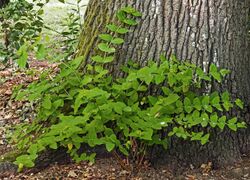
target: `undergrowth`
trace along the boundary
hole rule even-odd
[[[42,5],[37,3],[40,8],[36,10],[34,8],[34,4],[31,3],[25,0],[21,0],[17,1],[15,0],[8,3],[6,7],[0,9],[0,48],[0,61],[5,63],[10,59],[16,60],[20,56],[16,53],[22,45],[26,42],[33,42],[35,38],[37,38],[41,32],[44,24],[43,20],[40,16],[43,14]]]
[[[56,149],[63,147],[67,148],[70,155],[77,162],[85,160],[94,162],[96,154],[87,152],[83,147],[90,147],[105,146],[108,152],[112,152],[121,158],[125,156],[139,164],[145,156],[148,147],[155,145],[161,145],[167,149],[169,140],[172,135],[187,140],[198,141],[203,145],[209,141],[210,133],[205,130],[209,127],[222,130],[228,128],[234,131],[245,127],[245,123],[235,117],[229,117],[225,115],[233,108],[244,108],[241,99],[231,100],[229,92],[216,92],[208,93],[202,90],[213,82],[222,83],[224,77],[230,72],[225,69],[219,69],[213,64],[209,67],[209,72],[205,72],[194,64],[177,60],[173,55],[169,60],[162,56],[159,63],[150,61],[146,66],[141,68],[137,65],[131,62],[123,69],[126,77],[120,78],[114,78],[105,65],[115,60],[116,47],[124,43],[123,34],[129,33],[128,26],[134,26],[138,25],[136,18],[140,17],[141,13],[131,7],[124,7],[116,13],[119,23],[106,25],[107,33],[99,35],[100,42],[97,47],[99,53],[91,57],[92,61],[86,64],[81,56],[60,65],[60,71],[54,78],[48,78],[49,71],[43,73],[39,81],[30,84],[27,89],[18,89],[16,99],[38,102],[38,117],[30,124],[22,124],[17,126],[11,140],[17,144],[17,149],[27,152],[17,157],[15,162],[19,167],[19,172],[25,167],[33,167],[39,153],[49,148]],[[152,87],[158,90],[157,94],[150,93]],[[162,131],[166,132],[166,136],[162,136]],[[82,64],[86,65],[83,72]]]
[[[50,1],[32,0],[33,1],[21,0],[19,1],[15,0],[8,3],[5,8],[0,9],[0,62],[7,66],[17,64],[19,68],[23,69],[28,68],[28,61],[30,57],[37,60],[46,60],[55,62],[58,62],[70,60],[75,53],[82,24],[81,13],[82,4],[80,5],[81,0],[77,0],[75,4],[71,4],[70,13],[57,25],[61,30],[56,30],[50,26],[52,25],[44,21],[44,7]],[[60,0],[61,3],[67,3],[61,0]]]

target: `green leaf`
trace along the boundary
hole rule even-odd
[[[228,111],[229,111],[231,107],[233,107],[232,103],[230,102],[225,102],[224,101],[223,106],[227,112]]]
[[[87,85],[88,83],[92,82],[93,78],[91,76],[85,75],[82,81],[81,82],[81,86]]]
[[[18,172],[21,172],[23,170],[24,164],[20,163],[18,165]],[[13,162],[16,164],[18,163]]]
[[[108,152],[110,152],[115,148],[115,144],[110,142],[106,142],[105,145]]]
[[[65,0],[58,0],[59,2],[64,3],[65,3]]]
[[[150,68],[146,66],[147,67],[144,67],[142,68],[137,71],[137,76],[141,81],[145,81],[148,86],[153,80],[153,76],[151,72],[151,69]]]
[[[214,105],[215,108],[220,111],[224,111],[223,110],[220,104],[216,105]]]
[[[165,78],[165,76],[163,75],[155,75],[155,83],[158,85],[163,82],[164,82]]]
[[[130,153],[126,150],[128,149],[126,149],[121,145],[120,144],[119,149],[125,156],[128,156],[129,154]]]
[[[92,60],[96,62],[102,62],[103,61],[103,57],[102,57],[98,55],[96,56],[91,57]]]
[[[131,73],[127,76],[126,81],[131,82],[131,81],[135,81],[137,78],[137,74],[133,72]]]
[[[227,91],[223,93],[222,93],[221,97],[223,102],[227,102],[230,101],[230,95],[228,91]]]
[[[98,46],[99,49],[104,52],[109,53],[114,53],[116,51],[115,48],[111,47],[108,47],[110,46],[106,43],[99,43]]]
[[[78,110],[83,103],[84,105],[85,100],[83,100],[84,95],[85,94],[80,92],[75,98],[75,101],[73,109],[74,107],[74,114],[77,114]]]
[[[210,98],[209,96],[204,96],[202,100],[202,105],[205,110],[211,113],[212,111],[212,106],[209,104]]]
[[[172,93],[170,89],[166,87],[162,86],[164,87],[161,88],[165,96],[166,94],[167,96],[171,94]]]
[[[210,100],[209,96],[204,96],[202,100],[202,105],[204,106],[209,105],[209,98]]]
[[[199,98],[197,96],[193,101],[194,108],[200,111],[201,109],[201,103]]]
[[[211,105],[216,108],[220,111],[224,111],[223,110],[220,104],[220,99],[219,95],[217,95],[214,97],[213,98],[211,101]]]
[[[178,100],[176,102],[176,112],[177,114],[183,112],[183,105],[182,101]]]
[[[17,63],[20,68],[25,68],[27,63],[28,58],[28,54],[27,50],[28,52],[28,47],[26,45],[22,45],[24,46],[21,46],[17,53],[19,57],[18,56]]]
[[[209,121],[209,117],[207,113],[203,112],[201,115],[201,125],[202,127],[206,127],[207,126]]]
[[[17,63],[20,68],[25,68],[27,63],[28,57],[28,56],[27,52],[23,52],[21,56],[18,58]]]
[[[220,104],[220,98],[221,97],[218,96],[214,97],[211,101],[211,105],[214,106],[218,106],[216,105]]]
[[[237,128],[246,128],[247,127],[245,122],[238,122],[237,124]]]
[[[30,167],[34,167],[34,165],[35,165],[33,161],[35,159],[30,158],[32,157],[28,155],[22,155],[18,157],[17,156],[15,163],[15,164],[20,165],[18,164],[23,164],[23,166]]]
[[[105,41],[109,42],[114,38],[109,34],[101,34],[100,33],[99,38]]]
[[[79,56],[77,57],[70,62],[70,66],[74,69],[76,70],[81,64],[83,62],[84,58],[83,56]]]
[[[129,32],[130,31],[126,28],[120,28],[114,24],[109,24],[106,26],[110,31],[115,32],[120,34],[124,34]]]
[[[137,25],[138,24],[135,20],[131,19],[124,19],[122,22],[128,25],[133,26]]]
[[[207,143],[209,139],[210,135],[211,134],[208,134],[204,135],[201,139],[201,144],[203,145]]]
[[[52,104],[50,96],[45,96],[44,100],[43,101],[42,106],[46,109],[50,110],[52,108]]]
[[[114,24],[109,24],[105,26],[111,31],[114,32],[116,32],[119,27]]]
[[[210,67],[210,68],[209,72],[212,77],[219,82],[221,82],[222,78],[221,80],[221,74],[219,73],[217,68],[215,64],[211,64]]]
[[[168,134],[169,137],[173,136],[175,133],[174,131],[170,131]]]
[[[96,56],[91,57],[92,60],[99,63],[108,63],[113,61],[114,60],[114,56],[112,56],[102,57],[98,55]]]
[[[148,96],[148,98],[149,102],[152,106],[156,104],[158,100],[156,97],[152,96]]]
[[[222,92],[221,98],[223,103],[223,107],[224,107],[226,111],[229,111],[231,107],[233,107],[232,103],[230,101],[230,95],[227,91],[223,93]]]
[[[168,73],[168,76],[167,77],[169,86],[172,87],[176,82],[177,81],[175,75],[172,73]]]
[[[56,142],[52,143],[48,146],[52,149],[57,149],[58,147]]]
[[[139,138],[146,140],[152,140],[153,132],[153,130],[151,129],[147,129],[149,130],[144,131],[141,133],[141,137]]]
[[[37,154],[38,150],[38,148],[36,144],[32,144],[29,148],[27,152],[30,154]]]
[[[192,134],[191,141],[198,140],[200,141],[204,133],[205,132],[201,132],[195,133],[197,132],[192,132]]]
[[[239,108],[243,109],[244,108],[244,104],[243,103],[240,99],[236,99],[235,102],[235,103]]]
[[[131,94],[128,101],[128,105],[133,105],[133,104],[138,102],[138,99],[139,97],[137,92],[133,92],[132,95]]]
[[[116,15],[119,20],[119,21],[123,22],[126,18],[126,16],[125,12],[120,10],[120,11],[117,12]]]
[[[174,103],[180,98],[177,94],[169,94],[169,95],[166,99],[165,97],[164,104],[162,105],[166,106]]]
[[[191,101],[188,97],[185,97],[184,102],[184,108],[187,113],[190,113],[193,109],[193,107]]]
[[[192,118],[195,119],[199,119],[200,115],[200,112],[196,110],[192,113]]]
[[[141,17],[142,15],[143,14],[138,11],[135,12],[133,12],[132,15],[136,17]]]
[[[115,32],[119,34],[124,34],[130,32],[129,29],[125,28],[118,28]]]
[[[127,106],[128,107],[126,107],[122,110],[125,112],[132,112],[132,108]]]
[[[217,124],[220,129],[223,130],[226,124],[226,116],[223,116],[218,119],[218,124]]]
[[[228,121],[229,124],[235,124],[237,122],[237,118],[235,117],[229,120]]]
[[[130,6],[126,6],[126,7],[121,8],[121,11],[123,11],[129,14],[131,14],[137,11],[136,10],[136,9]]]
[[[237,131],[237,125],[235,124],[228,124],[228,126],[231,130],[236,131]]]
[[[224,77],[229,74],[230,74],[230,70],[225,69],[221,69],[220,72],[220,74]]]
[[[37,12],[38,15],[43,15],[44,14],[44,10],[43,9],[39,9]]]
[[[119,45],[125,42],[124,41],[122,38],[115,38],[111,40],[111,43]]]
[[[38,47],[36,54],[36,58],[39,60],[43,59],[44,57],[45,59],[45,55],[46,53],[44,44],[39,44]]]
[[[238,130],[237,129],[237,123],[236,125],[237,121],[237,118],[235,117],[229,120],[228,121],[227,123],[229,124],[227,124],[230,129],[234,131]]]
[[[218,118],[218,117],[217,113],[215,113],[211,115],[210,118],[210,122],[209,122],[211,126],[212,127],[214,128],[217,124]]]
[[[211,105],[207,106],[205,106],[204,109],[208,112],[212,113],[213,111],[213,109]]]
[[[197,67],[196,72],[196,73],[200,79],[203,79],[207,81],[211,81],[211,78],[205,74],[205,73],[201,68]]]
[[[178,127],[176,131],[174,128],[175,134],[177,137],[182,137],[180,138],[186,139],[188,136],[188,134],[183,127],[179,126],[181,127]]]
[[[122,114],[123,110],[126,106],[123,102],[117,102],[113,104],[113,108],[116,113],[121,114]]]

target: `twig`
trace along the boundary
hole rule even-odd
[[[122,159],[121,158],[117,153],[118,152],[114,151],[112,153],[116,159],[117,159],[119,163],[122,167],[124,169],[127,171],[131,171],[131,167],[128,166],[124,164]]]

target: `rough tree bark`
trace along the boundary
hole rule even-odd
[[[104,30],[105,25],[114,20],[116,10],[125,5],[130,5],[142,12],[143,15],[138,26],[132,28],[132,32],[125,37],[125,44],[121,47],[116,55],[117,62],[112,64],[111,68],[114,74],[119,74],[119,67],[131,59],[136,61],[143,65],[150,59],[158,60],[160,54],[164,53],[168,57],[172,54],[183,60],[188,60],[202,67],[207,72],[209,64],[214,63],[221,67],[230,69],[232,72],[225,83],[220,89],[228,89],[234,96],[241,97],[246,103],[250,103],[250,59],[249,42],[247,39],[247,28],[250,0],[144,0],[125,0],[121,1],[111,0],[99,1],[101,0],[90,0],[85,16],[85,21],[83,30],[80,39],[78,55],[83,55],[88,61],[98,41],[97,35]],[[171,143],[169,151],[164,153],[165,160],[176,158],[184,161],[188,163],[199,163],[211,161],[216,164],[230,163],[239,158],[242,153],[247,153],[250,149],[250,128],[234,133],[227,131],[220,133],[215,131],[209,144],[202,147],[195,143],[175,141]],[[245,117],[245,121],[250,122],[249,108],[246,108]]]

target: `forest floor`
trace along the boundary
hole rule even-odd
[[[250,179],[250,156],[244,155],[241,160],[233,165],[214,170],[211,163],[203,164],[198,168],[194,168],[191,164],[189,168],[180,168],[176,169],[165,166],[152,167],[149,163],[145,163],[137,173],[132,173],[121,168],[119,163],[114,157],[98,157],[95,164],[89,164],[85,162],[78,164],[72,162],[64,159],[59,162],[52,162],[41,168],[35,168],[27,170],[21,173],[14,173],[12,169],[3,171],[0,164],[0,179],[26,179],[30,180],[35,179],[81,179],[129,179],[140,180],[148,179],[152,180],[169,179],[197,180],[204,179],[210,180],[237,179]],[[53,68],[57,68],[55,64],[50,64],[44,61],[30,61],[30,69],[23,71],[13,67],[5,68],[0,68],[0,156],[10,151],[11,151],[11,146],[7,144],[6,131],[12,126],[24,122],[30,122],[34,117],[34,110],[33,105],[27,102],[14,101],[11,97],[14,92],[13,88],[20,84],[27,85],[37,79],[39,75],[44,69]]]

